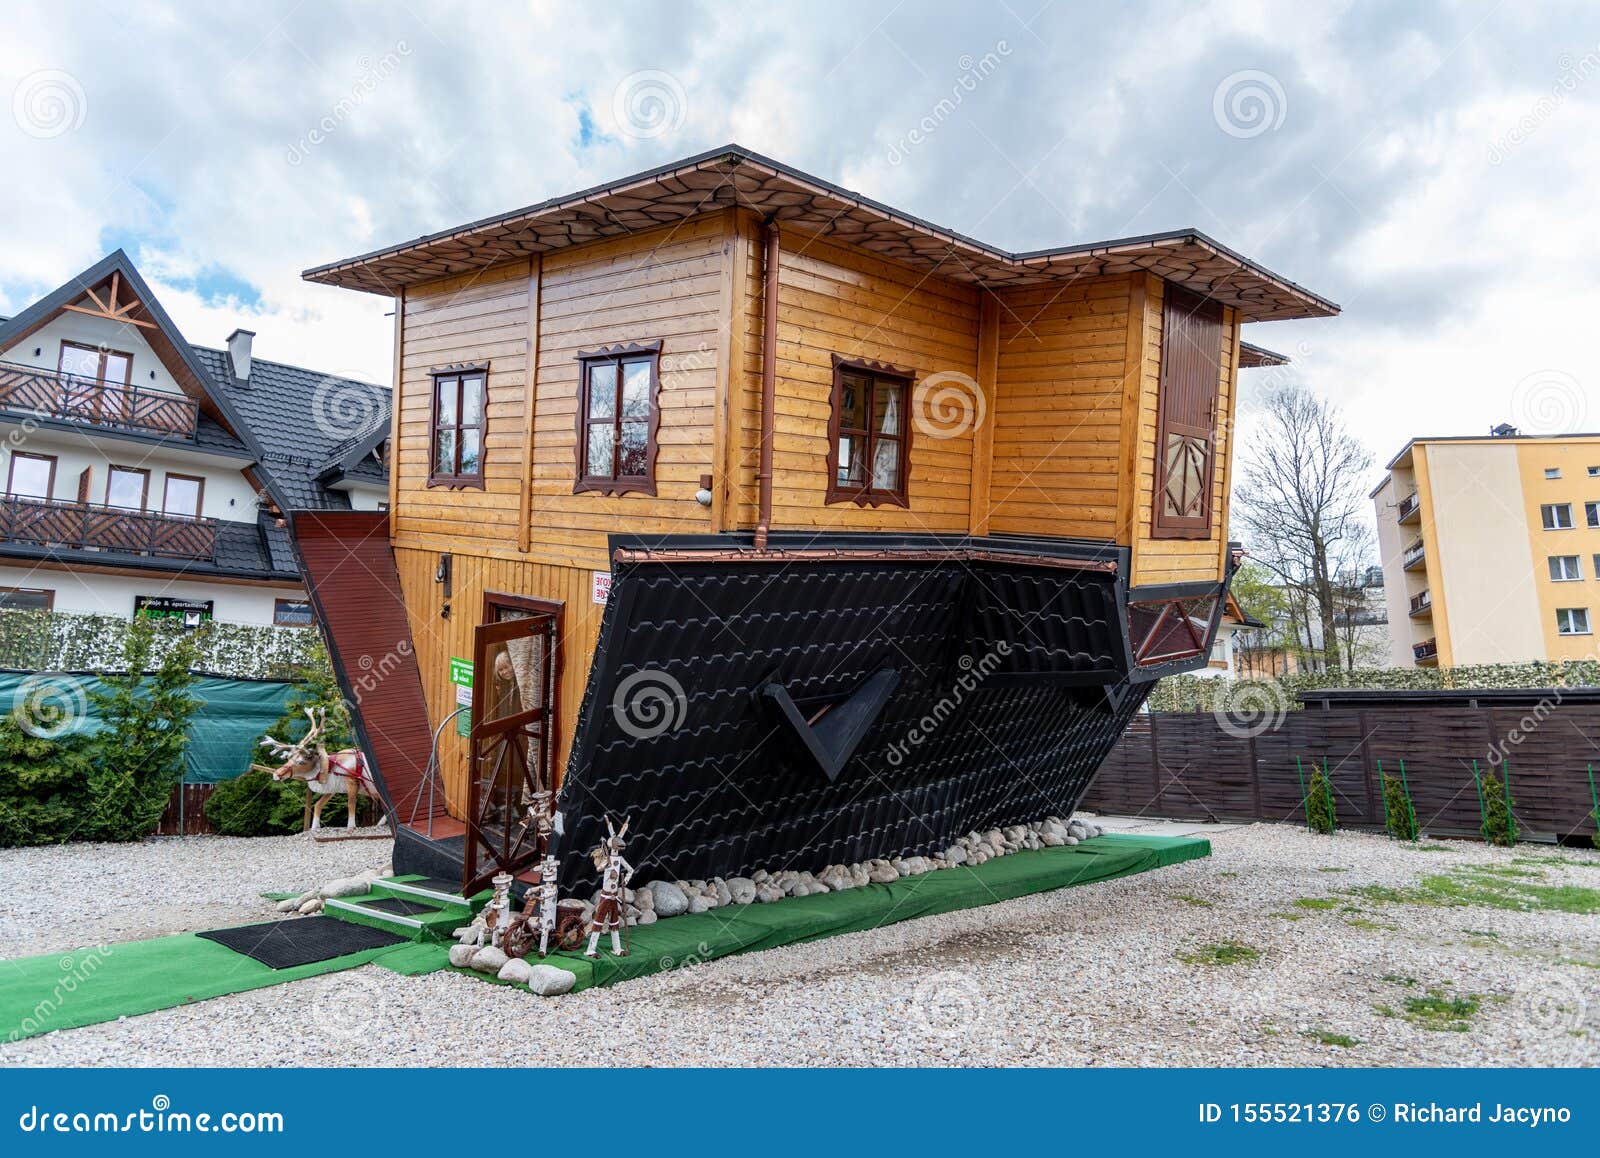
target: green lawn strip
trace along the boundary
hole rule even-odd
[[[215,942],[189,933],[90,949],[0,962],[0,1033],[12,1041],[59,1029],[73,1028],[348,969],[377,958],[393,947],[381,947],[278,971]]]

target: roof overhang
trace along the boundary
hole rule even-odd
[[[619,180],[303,272],[305,280],[391,296],[404,288],[605,238],[644,231],[726,208],[743,207],[786,226],[846,243],[960,283],[999,289],[1145,271],[1238,309],[1243,322],[1333,316],[1339,306],[1277,275],[1193,229],[1022,253],[1010,253],[922,220],[737,146],[732,145]]]
[[[1256,368],[1284,366],[1291,363],[1290,357],[1251,343],[1240,341],[1239,368]]]

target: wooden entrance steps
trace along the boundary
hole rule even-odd
[[[455,894],[445,893],[438,887],[446,882],[415,878],[408,880],[389,878],[375,881],[368,894],[346,898],[329,898],[324,902],[323,913],[338,920],[384,929],[415,941],[450,941],[453,930],[470,922],[487,896],[474,897],[470,902]]]

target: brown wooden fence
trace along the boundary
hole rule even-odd
[[[201,783],[197,784],[181,784],[174,786],[167,807],[157,824],[155,835],[207,835],[213,831],[204,814],[205,803],[211,794],[214,785]]]
[[[1423,830],[1440,835],[1478,835],[1481,822],[1474,760],[1480,772],[1491,769],[1491,753],[1502,758],[1495,774],[1510,778],[1516,820],[1524,839],[1586,839],[1596,831],[1589,767],[1600,773],[1600,689],[1502,692],[1320,692],[1303,695],[1304,710],[1286,712],[1260,733],[1210,713],[1159,713],[1137,716],[1102,767],[1082,807],[1108,813],[1226,821],[1304,821],[1302,779],[1326,761],[1341,826],[1384,826],[1380,762],[1384,775],[1404,771]]]

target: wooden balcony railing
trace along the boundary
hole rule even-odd
[[[1417,514],[1420,506],[1419,494],[1413,492],[1400,501],[1397,511],[1397,520],[1404,523]]]
[[[1436,639],[1429,639],[1413,645],[1414,658],[1418,661],[1436,660],[1438,651]]]
[[[133,386],[120,385],[30,366],[0,362],[0,409],[24,412],[38,418],[79,422],[89,425],[194,439],[198,417],[198,404],[187,396]]]
[[[1411,597],[1409,602],[1410,608],[1410,614],[1414,616],[1431,611],[1431,597],[1429,592],[1425,590]]]
[[[190,518],[69,501],[4,496],[0,498],[0,541],[209,561],[215,560],[217,528],[215,519]]]

